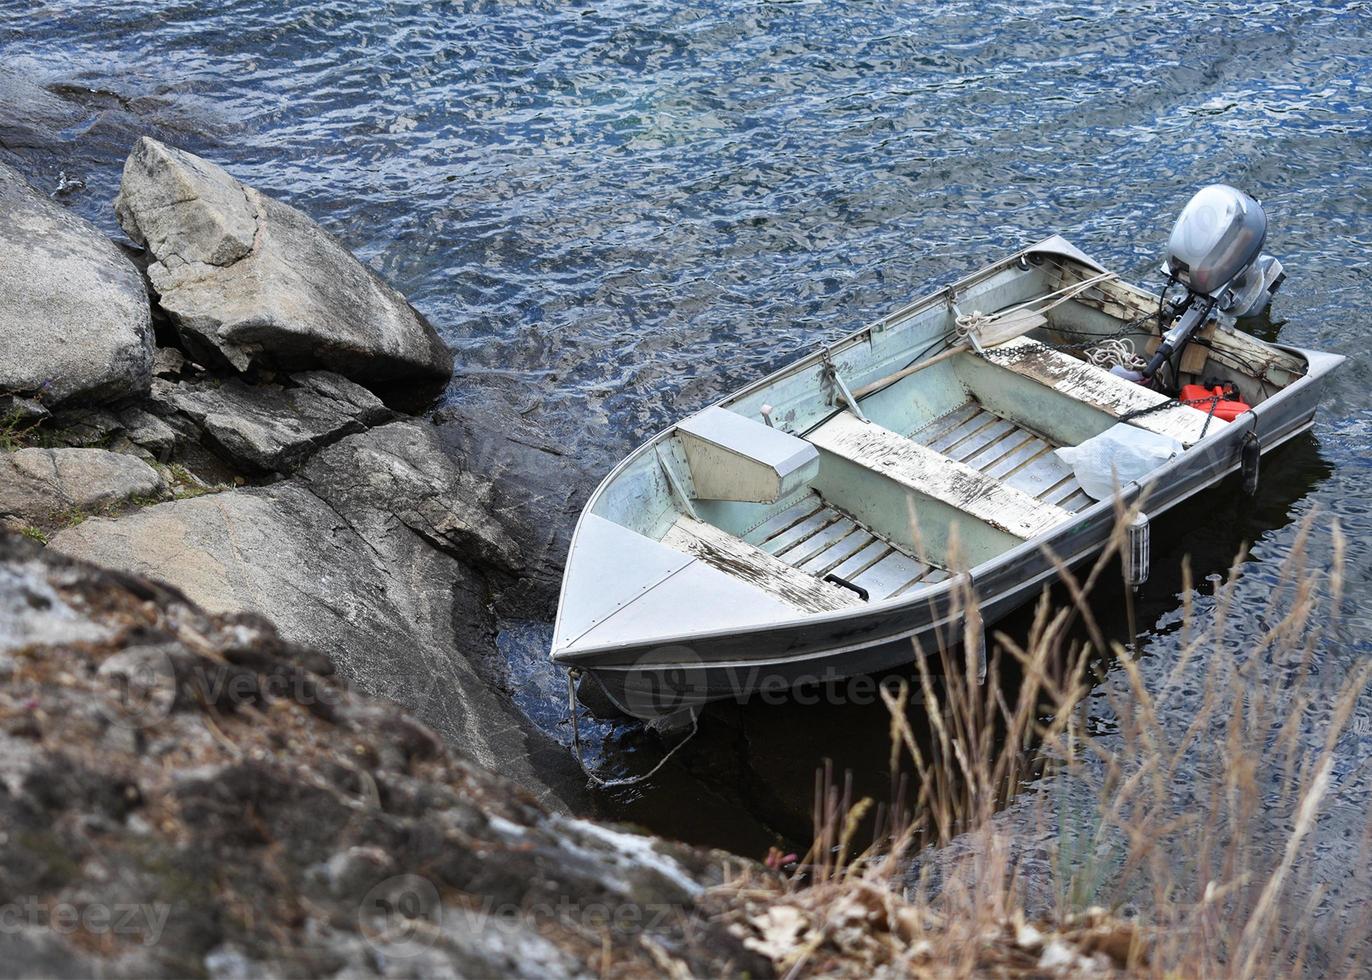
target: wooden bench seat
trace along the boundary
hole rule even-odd
[[[1203,431],[1211,435],[1230,423],[1212,417],[1206,429],[1207,411],[1183,405],[1158,392],[1114,375],[1104,369],[1073,357],[1030,338],[1022,337],[987,350],[987,361],[1040,383],[1105,413],[1119,417],[1138,410],[1168,403],[1172,406],[1129,420],[1131,425],[1175,438],[1188,447],[1199,440]]]
[[[681,515],[662,537],[662,544],[689,555],[802,611],[809,612],[832,611],[860,604],[862,600],[852,591],[827,583],[765,551],[709,524]]]
[[[1026,539],[1073,518],[1067,510],[1042,501],[914,441],[878,425],[864,422],[845,410],[810,433],[808,439],[819,448],[886,477],[909,490],[949,506],[1015,538]]]

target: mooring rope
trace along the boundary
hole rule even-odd
[[[695,709],[687,708],[690,713],[692,722],[691,731],[676,745],[647,773],[636,776],[611,779],[606,779],[599,776],[588,767],[583,755],[579,731],[579,715],[576,695],[575,680],[578,670],[568,670],[567,679],[569,702],[569,710],[572,722],[574,751],[578,762],[586,776],[600,788],[613,788],[636,785],[649,779],[656,775],[678,751],[694,737],[698,730],[699,715]]]
[[[956,315],[954,330],[958,337],[963,338],[1015,313],[1027,310],[1032,313],[1043,314],[1072,299],[1089,288],[1105,281],[1117,278],[1115,273],[1106,271],[1078,282],[1072,283],[1009,308],[988,314],[977,311]],[[1046,305],[1037,308],[1034,304],[1049,301]]]

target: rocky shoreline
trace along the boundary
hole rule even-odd
[[[709,921],[694,900],[721,878],[725,856],[630,835],[569,816],[585,809],[585,779],[564,749],[535,730],[500,691],[495,616],[547,614],[557,586],[558,533],[548,508],[574,509],[577,479],[548,487],[544,446],[452,412],[422,413],[452,374],[451,356],[423,317],[306,215],[242,184],[211,162],[142,137],[127,161],[115,211],[131,241],[117,244],[0,164],[5,258],[0,273],[0,561],[0,669],[3,673],[6,835],[0,865],[10,895],[30,895],[41,916],[2,938],[16,973],[136,975],[356,972],[577,974],[598,968],[602,930],[561,912],[544,920],[526,913],[545,899],[621,912],[663,907],[653,923],[612,932],[614,960],[640,968],[767,973],[767,964]],[[115,905],[148,913],[141,927],[56,929],[50,910]]]
[[[583,798],[582,780],[563,750],[541,735],[496,691],[500,676],[493,644],[495,610],[506,593],[526,608],[531,594],[549,595],[552,582],[523,583],[527,552],[547,553],[546,533],[517,508],[528,487],[496,487],[453,448],[473,436],[469,420],[440,422],[418,415],[452,374],[451,357],[425,318],[306,215],[245,186],[211,162],[142,137],[129,157],[114,210],[131,241],[120,248],[89,224],[32,189],[14,170],[0,169],[8,240],[0,287],[11,300],[0,315],[0,432],[10,451],[0,458],[0,524],[61,552],[166,581],[212,612],[249,610],[269,617],[289,640],[330,650],[343,674],[363,691],[394,698],[479,763],[517,780],[545,804],[561,810]]]

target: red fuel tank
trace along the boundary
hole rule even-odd
[[[1240,415],[1250,410],[1251,406],[1233,396],[1232,388],[1227,393],[1224,386],[1207,387],[1196,384],[1182,386],[1178,399],[1201,411],[1210,412],[1210,400],[1216,397],[1220,399],[1215,407],[1214,416],[1226,421],[1233,421]]]

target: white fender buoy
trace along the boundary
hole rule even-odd
[[[1150,565],[1150,526],[1148,516],[1140,511],[1127,527],[1127,540],[1123,560],[1126,582],[1136,589],[1148,580]]]

